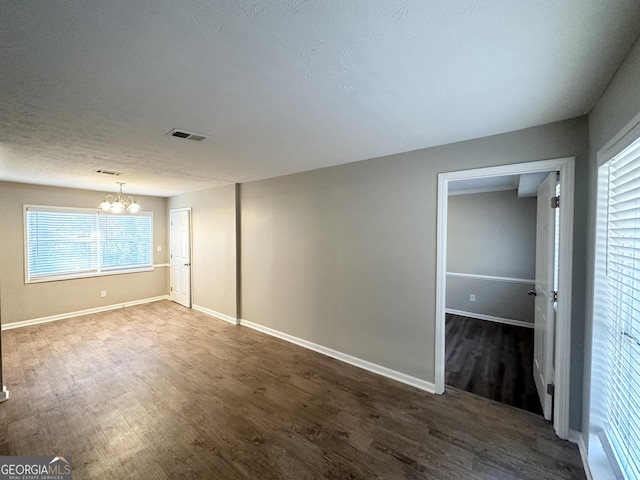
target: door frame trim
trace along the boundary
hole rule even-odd
[[[189,276],[189,281],[190,285],[189,290],[189,308],[193,308],[193,238],[192,215],[192,207],[182,207],[180,208],[173,208],[169,210],[169,260],[169,281],[170,283],[169,298],[171,298],[171,283],[172,279],[171,272],[171,230],[172,232],[171,223],[171,216],[173,212],[187,211],[189,219],[189,255],[190,259]]]
[[[435,381],[436,393],[443,394],[445,389],[445,331],[447,231],[448,199],[449,182],[453,181],[510,175],[556,171],[560,171],[561,204],[559,221],[560,225],[558,288],[560,293],[557,304],[555,342],[555,394],[553,412],[553,424],[555,432],[561,439],[569,438],[569,417],[571,334],[571,319],[574,197],[575,185],[575,156],[452,172],[438,173],[437,236],[436,283],[435,366]]]

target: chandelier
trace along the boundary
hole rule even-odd
[[[99,206],[99,208],[106,212],[117,213],[127,212],[128,213],[136,213],[141,210],[141,206],[135,200],[133,196],[124,196],[122,189],[124,182],[115,182],[119,184],[119,191],[115,194],[107,194],[105,199]]]

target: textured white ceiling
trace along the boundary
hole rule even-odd
[[[114,179],[93,174],[95,168],[120,171],[130,193],[169,195],[231,182],[245,182],[499,133],[578,116],[590,110],[640,31],[640,3],[636,0],[456,0],[266,1],[142,0],[131,2],[97,0],[3,1],[0,16],[0,179],[112,191]],[[164,135],[176,127],[212,136],[203,142],[185,141]]]

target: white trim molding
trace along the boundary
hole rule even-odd
[[[0,403],[5,401],[9,399],[9,392],[6,387],[7,386],[3,386],[2,389],[2,391],[0,391]]]
[[[570,428],[568,439],[571,443],[577,444],[585,472],[586,478],[589,480],[593,480],[593,476],[588,462],[588,448],[585,439],[584,435],[579,431]]]
[[[164,300],[171,300],[167,294],[162,296],[159,296],[127,302],[88,309],[32,319],[3,324],[1,329],[2,331],[33,325],[61,320],[85,315],[123,308]]]
[[[569,434],[567,440],[574,444],[579,445],[582,440],[582,434],[580,431],[573,429],[569,429]]]
[[[239,323],[238,319],[228,315],[218,312],[212,310],[195,304],[193,304],[192,307],[195,310],[205,314],[224,321],[230,323],[234,325],[238,325]]]
[[[485,178],[496,176],[559,171],[562,202],[560,212],[559,281],[555,339],[555,393],[553,421],[554,430],[560,438],[567,439],[569,435],[570,369],[571,341],[571,311],[573,271],[573,226],[574,206],[575,160],[574,156],[561,158],[444,173],[438,175],[437,233],[436,286],[435,365],[434,373],[436,393],[444,393],[445,361],[445,325],[447,261],[447,224],[449,183],[456,180]]]
[[[462,316],[499,323],[527,328],[534,328],[534,324],[530,322],[527,322],[520,320],[497,317],[473,312],[469,312],[446,308],[445,313]]]
[[[332,349],[279,331],[241,318],[240,325],[244,326],[297,345],[360,368],[431,393],[435,393],[435,384],[388,368]]]
[[[446,275],[450,277],[465,278],[471,279],[492,281],[509,283],[528,284],[535,284],[535,279],[528,279],[509,277],[496,276],[488,275],[474,274],[454,272],[447,272]]]

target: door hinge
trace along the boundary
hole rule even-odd
[[[550,383],[546,385],[546,393],[549,395],[553,396],[555,391],[555,385]]]
[[[551,208],[554,209],[559,208],[560,204],[560,197],[559,195],[551,198]]]
[[[558,299],[558,293],[557,291],[553,291],[552,294],[552,301],[557,303]]]
[[[171,285],[170,290],[171,291],[173,291],[173,287]]]

